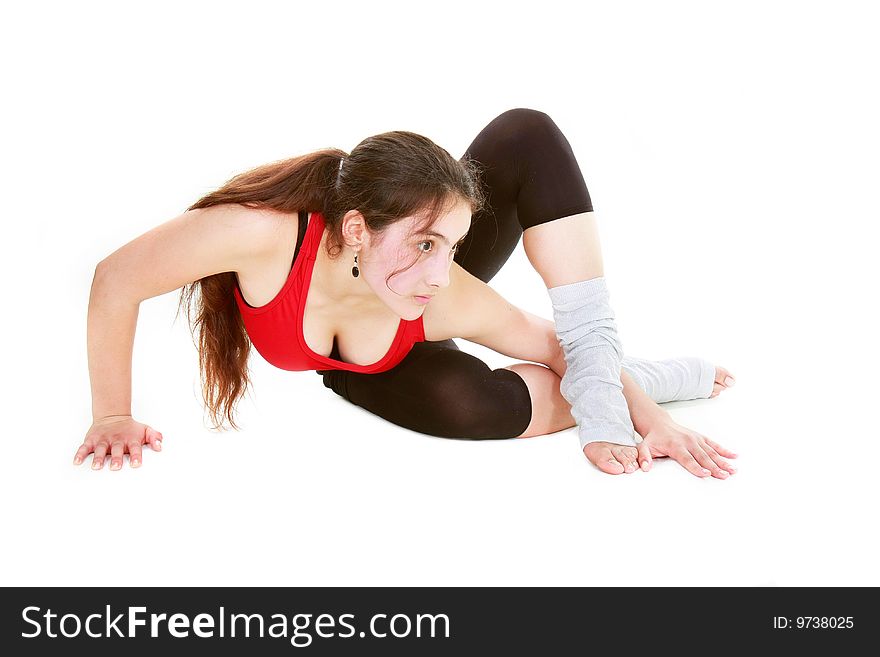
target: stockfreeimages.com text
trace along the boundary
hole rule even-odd
[[[106,605],[106,614],[92,613],[83,620],[76,614],[70,613],[59,615],[48,608],[44,613],[40,607],[29,606],[22,609],[22,619],[34,630],[20,634],[24,638],[35,638],[40,636],[73,638],[83,634],[92,638],[116,637],[135,638],[145,635],[149,626],[149,636],[153,638],[168,636],[175,638],[187,638],[192,633],[199,638],[250,637],[289,638],[292,646],[303,647],[310,645],[314,636],[325,638],[375,637],[380,638],[450,638],[450,619],[444,614],[418,614],[413,621],[407,614],[375,614],[370,617],[369,631],[359,631],[344,619],[354,619],[354,614],[320,614],[312,621],[313,613],[296,614],[289,617],[283,614],[271,614],[268,623],[262,614],[225,613],[225,608],[221,606],[217,615],[199,613],[192,619],[186,614],[147,613],[147,607],[131,606],[114,617],[110,605]],[[335,631],[344,628],[345,634]],[[305,631],[313,626],[313,632]]]

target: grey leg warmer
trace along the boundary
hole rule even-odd
[[[571,406],[571,413],[577,424],[581,449],[591,442],[604,441],[635,447],[637,440],[620,379],[623,348],[617,334],[615,321],[604,276],[548,289],[552,303],[557,336],[568,368],[560,383],[560,392]]]
[[[715,366],[707,360],[696,357],[686,357],[672,358],[659,361],[652,361],[624,356],[620,365],[648,395],[657,403],[709,398],[713,390],[715,375]]]

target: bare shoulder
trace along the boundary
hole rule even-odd
[[[247,244],[247,253],[245,257],[245,266],[258,266],[271,262],[284,255],[290,244],[297,244],[299,225],[297,212],[284,212],[269,208],[252,208],[237,204],[223,204],[200,210],[211,214],[210,220],[217,228],[237,237],[243,244]]]
[[[228,203],[197,210],[211,215],[211,219],[216,225],[228,228],[253,240],[256,245],[265,247],[268,251],[275,245],[280,237],[289,237],[292,231],[295,240],[298,232],[298,216],[296,212],[284,212],[269,208],[253,208],[234,203]]]
[[[113,284],[120,293],[140,301],[174,290],[205,277],[224,272],[254,271],[264,264],[277,261],[279,250],[285,247],[284,239],[296,241],[297,233],[296,212],[291,215],[274,211],[248,208],[239,204],[223,204],[189,210],[157,226],[120,247],[101,261],[96,270],[102,280]]]

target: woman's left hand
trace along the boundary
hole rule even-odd
[[[646,472],[651,468],[653,457],[669,457],[677,461],[687,470],[696,476],[702,478],[711,475],[720,479],[725,479],[737,470],[722,457],[737,458],[736,454],[697,432],[675,423],[670,417],[656,423],[645,435],[637,447],[639,464],[642,470]]]

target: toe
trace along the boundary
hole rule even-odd
[[[618,444],[598,441],[585,445],[584,450],[585,456],[602,471],[608,474],[617,474],[630,473],[638,470],[638,453],[637,448]]]
[[[599,461],[598,465],[599,469],[608,474],[622,474],[625,470],[623,465],[613,457],[612,457]]]
[[[735,380],[728,370],[725,368],[720,366],[716,366],[715,373],[715,382],[724,388],[730,387],[735,384]]]
[[[639,469],[638,462],[638,452],[637,448],[627,446],[613,445],[611,449],[612,453],[618,462],[622,464],[624,472],[629,473],[635,472]]]
[[[623,474],[624,468],[622,462],[618,460],[613,452],[611,443],[597,441],[592,443],[587,444],[584,448],[584,453],[591,462],[602,471],[609,474]]]

